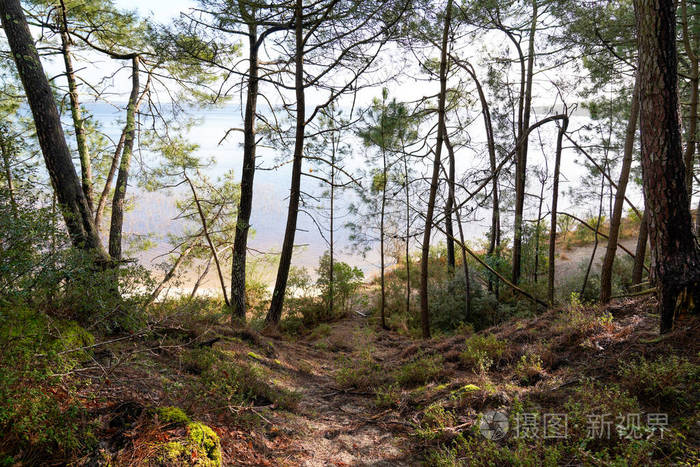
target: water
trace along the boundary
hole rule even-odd
[[[286,222],[291,166],[288,162],[272,170],[258,170],[255,175],[254,196],[251,224],[255,232],[249,243],[253,256],[261,252],[280,252]],[[232,170],[239,181],[242,162],[242,132],[233,131],[222,144],[218,143],[230,128],[242,126],[240,109],[232,104],[221,108],[194,109],[191,115],[199,120],[186,137],[200,146],[196,154],[205,159],[212,158],[215,164],[207,170],[214,176]],[[182,222],[174,219],[177,214],[175,203],[178,192],[147,192],[137,186],[129,186],[134,208],[125,215],[125,233],[133,235],[155,234],[156,248],[138,254],[138,258],[148,267],[154,267],[170,249],[165,239],[166,234],[180,232],[183,227]],[[348,232],[343,226],[350,218],[344,215],[354,196],[347,191],[339,197],[337,211],[336,251],[338,259],[359,267],[369,276],[377,272],[379,261],[376,249],[363,256],[353,249],[348,239]],[[303,246],[295,250],[293,264],[314,270],[327,245],[314,223],[306,213],[300,213],[295,244]],[[457,152],[457,174],[473,169],[477,162],[483,168],[484,137],[480,127],[480,122],[477,118],[471,132],[471,143],[475,149]],[[100,123],[104,132],[113,139],[117,139],[123,126],[123,111],[104,104],[90,104],[87,108]],[[574,162],[575,152],[567,149],[562,158],[562,210],[569,208],[565,193],[586,171]],[[540,152],[539,138],[533,137],[530,164],[535,165],[553,161],[553,145],[556,127],[542,129],[543,148]],[[481,239],[487,231],[490,215],[488,211],[481,209],[464,221],[465,236],[470,240]],[[346,166],[351,170],[363,167],[366,149],[353,141],[353,154]],[[276,151],[261,147],[258,151],[258,164],[268,167],[276,165]],[[302,190],[317,194],[320,190],[319,182],[308,177],[302,177]],[[570,129],[589,121],[586,116],[573,116]],[[274,267],[269,267],[263,274],[265,282],[274,281]],[[146,153],[140,157],[150,165],[156,162],[157,156]],[[425,160],[423,165],[416,163],[414,169],[420,172],[430,170]],[[444,236],[435,230],[432,243],[443,240]],[[509,212],[501,215],[505,223],[511,222]],[[415,220],[413,230],[420,230],[421,220]],[[504,197],[508,197],[508,188],[504,186]],[[420,246],[414,241],[412,248],[416,249]],[[532,183],[537,183],[536,178],[531,176]],[[428,198],[425,192],[420,198]],[[306,162],[305,171],[310,168]]]

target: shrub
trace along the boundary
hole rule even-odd
[[[330,280],[330,255],[326,251],[323,256],[319,260],[319,265],[317,270],[318,276],[316,283],[317,288],[319,289],[322,302],[322,311],[319,319],[324,320],[333,319],[336,315],[341,315],[349,311],[349,306],[351,297],[362,283],[365,274],[357,267],[352,267],[344,262],[335,260],[333,264],[333,279],[332,296],[334,304],[334,309],[330,310],[331,287]]]
[[[443,369],[444,358],[440,355],[431,355],[419,356],[412,361],[401,366],[397,371],[395,376],[396,382],[402,386],[415,386],[425,384],[429,382],[438,381],[444,374],[444,367]]]
[[[418,437],[426,441],[438,439],[443,436],[443,431],[449,427],[454,426],[455,422],[455,416],[438,403],[434,403],[426,408],[415,432]]]
[[[71,386],[62,385],[61,373],[68,373],[88,355],[84,352],[62,353],[93,343],[93,336],[74,322],[54,319],[41,312],[30,311],[18,304],[10,308],[0,307],[0,429],[4,435],[0,439],[0,459],[4,457],[13,459],[12,463],[33,464],[51,463],[52,459],[72,459],[91,450],[96,444],[92,425],[88,423],[86,411],[73,395]]]
[[[263,370],[258,366],[235,361],[232,355],[215,349],[201,348],[188,351],[182,357],[181,363],[186,370],[199,375],[199,382],[207,397],[219,401],[223,404],[251,402],[258,404],[273,403],[280,407],[289,409],[294,408],[298,399],[298,394],[267,382]]]
[[[399,406],[401,402],[401,389],[397,383],[392,383],[392,384],[380,387],[376,392],[375,401],[375,405],[379,408],[395,408]]]
[[[529,383],[533,383],[537,381],[543,372],[543,366],[541,358],[537,355],[531,354],[522,355],[515,368],[515,373],[521,382],[528,384]]]
[[[684,358],[674,355],[660,357],[654,360],[648,360],[643,357],[635,361],[622,363],[618,372],[621,378],[622,385],[642,400],[657,405],[670,408],[675,411],[681,411],[692,406],[693,402],[698,402],[698,394],[700,394],[700,365],[694,364]]]
[[[480,335],[476,334],[469,337],[466,341],[466,350],[460,356],[461,361],[467,366],[482,373],[488,371],[494,364],[498,363],[501,358],[504,354],[506,349],[506,343],[497,339],[495,335]]]
[[[364,351],[356,358],[353,359],[346,357],[341,358],[341,367],[335,373],[335,378],[336,382],[340,388],[347,388],[370,389],[376,387],[382,379],[382,367],[375,361],[369,348]]]

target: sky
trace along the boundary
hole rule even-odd
[[[182,11],[195,4],[194,0],[115,0],[115,3],[118,7],[133,10],[137,10],[140,14],[145,16],[152,15],[159,21],[166,21],[173,17],[178,15],[180,11]]]

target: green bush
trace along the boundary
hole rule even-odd
[[[335,371],[335,380],[340,388],[347,388],[370,389],[377,387],[383,378],[383,371],[381,366],[375,360],[370,349],[366,349],[354,358],[344,357],[340,359],[340,368]]]
[[[483,335],[475,334],[466,339],[466,350],[460,354],[461,361],[468,367],[480,372],[486,372],[501,359],[505,352],[506,348],[506,343],[497,339],[495,335]]]
[[[222,404],[241,404],[247,402],[253,402],[257,404],[273,403],[280,407],[290,409],[294,408],[298,400],[298,394],[276,386],[268,382],[262,368],[256,365],[235,361],[233,355],[219,350],[206,348],[188,350],[181,358],[183,368],[198,375],[202,391],[206,397],[218,401]]]
[[[396,382],[402,386],[413,386],[425,384],[429,382],[437,381],[444,376],[444,358],[440,355],[436,354],[434,355],[420,355],[410,362],[403,365],[396,371],[395,378]]]
[[[622,363],[618,372],[621,379],[621,384],[641,400],[651,404],[669,408],[675,412],[684,411],[700,401],[700,365],[694,364],[685,358],[674,355],[670,355],[649,360],[643,357],[637,360]]]
[[[333,277],[332,292],[331,294],[330,271],[330,255],[326,251],[319,261],[319,265],[317,270],[318,278],[316,282],[316,286],[319,290],[322,303],[322,312],[318,319],[323,320],[333,319],[335,316],[344,314],[348,312],[351,298],[361,284],[365,274],[358,267],[352,267],[346,263],[336,259],[333,264]],[[334,309],[330,311],[330,301],[332,295],[334,305]]]
[[[0,429],[3,435],[0,441],[0,457],[13,458],[13,463],[34,464],[50,463],[51,459],[73,459],[91,450],[96,444],[92,425],[88,422],[86,411],[72,394],[71,387],[62,385],[61,373],[68,373],[88,356],[85,352],[71,350],[93,344],[93,336],[74,322],[54,319],[41,312],[32,311],[17,305],[12,307],[0,307]]]
[[[375,397],[375,404],[379,409],[394,408],[399,406],[401,402],[401,389],[397,383],[392,383],[392,384],[383,386],[377,389]]]

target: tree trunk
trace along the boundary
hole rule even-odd
[[[388,181],[388,166],[386,152],[386,141],[384,132],[385,130],[384,126],[386,115],[386,106],[384,100],[382,103],[382,114],[380,117],[381,145],[382,159],[382,192],[380,214],[380,307],[381,325],[383,329],[387,329],[385,316],[386,300],[385,267],[385,222],[386,200],[386,193]]]
[[[598,214],[595,230],[594,228],[594,244],[590,259],[587,266],[582,285],[580,295],[583,299],[587,285],[587,284],[599,243],[599,232],[601,224],[603,208],[603,202],[605,191],[605,178],[601,177],[601,183]],[[607,166],[607,155],[605,164]]]
[[[66,78],[68,83],[71,114],[74,127],[77,148],[81,165],[81,174],[82,188],[91,211],[93,211],[93,198],[92,175],[91,161],[88,149],[83,119],[81,113],[81,107],[79,99],[78,85],[75,75],[70,48],[72,42],[68,32],[68,26],[65,6],[63,1],[61,1],[62,26],[60,34],[62,46],[62,52],[66,73]]]
[[[467,63],[457,63],[468,73],[475,83],[479,95],[487,140],[487,144],[489,155],[489,159],[491,174],[495,174],[497,163],[496,157],[495,142],[489,105],[482,87],[471,64]],[[492,208],[491,223],[489,245],[487,252],[487,256],[499,255],[499,251],[501,231],[500,226],[500,214],[498,177],[492,175]],[[488,291],[493,291],[493,280],[489,277]]]
[[[303,56],[304,52],[303,19],[303,0],[296,0],[295,15],[295,91],[297,104],[296,113],[295,144],[294,148],[291,185],[286,227],[275,286],[269,310],[265,322],[276,326],[280,321],[294,245],[300,197],[300,188],[304,143],[305,121],[305,100]]]
[[[533,280],[535,284],[538,282],[539,270],[540,239],[541,235],[541,230],[542,208],[543,203],[544,199],[544,191],[546,182],[546,178],[543,178],[541,185],[541,189],[539,197],[538,208],[537,221],[535,233],[535,254],[534,261]]]
[[[685,179],[689,205],[692,201],[692,195],[694,164],[694,158],[696,147],[698,112],[698,89],[700,78],[699,60],[696,54],[700,37],[696,33],[695,40],[695,50],[691,44],[689,32],[687,5],[687,0],[681,0],[682,18],[683,41],[686,54],[690,63],[689,69],[690,93],[690,103],[688,111],[688,132],[687,141],[684,154],[684,161],[686,169],[686,175]]]
[[[637,127],[637,122],[639,115],[639,80],[635,77],[635,85],[630,107],[630,114],[626,132],[624,147],[622,166],[615,196],[613,212],[610,221],[610,229],[606,252],[602,265],[601,276],[600,302],[604,304],[609,302],[612,294],[612,272],[616,254],[620,226],[626,189],[631,169],[633,157],[635,135]]]
[[[661,317],[660,329],[662,333],[670,331],[678,319],[688,312],[696,312],[695,303],[700,303],[700,252],[692,228],[692,222],[686,185],[678,114],[675,0],[635,0],[639,50],[640,106],[643,182],[653,267]]]
[[[3,161],[3,169],[6,180],[9,199],[13,217],[15,221],[18,220],[19,213],[18,212],[18,207],[15,195],[14,182],[11,167],[11,152],[9,140],[9,135],[6,127],[0,124],[0,151]]]
[[[647,212],[646,209],[640,222],[640,228],[636,247],[632,277],[632,281],[633,285],[641,284],[643,276],[648,235]]]
[[[441,47],[440,78],[440,90],[438,106],[438,131],[433,164],[433,168],[426,216],[421,255],[421,273],[420,296],[421,321],[422,335],[424,339],[430,338],[430,327],[428,301],[428,268],[430,241],[437,192],[439,180],[439,173],[444,134],[444,127],[447,75],[447,51],[452,11],[452,0],[448,0],[443,31]]]
[[[122,260],[122,234],[124,214],[124,205],[125,201],[129,175],[131,158],[133,151],[134,142],[136,135],[136,117],[140,85],[139,82],[139,56],[132,57],[132,88],[127,107],[126,130],[126,134],[122,158],[120,164],[112,202],[112,208],[109,241],[109,253],[116,262]]]
[[[522,247],[522,230],[525,194],[527,167],[528,138],[520,139],[520,149],[517,154],[516,163],[515,204],[514,237],[512,259],[512,282],[517,285],[520,279],[521,271]],[[526,84],[522,120],[522,127],[523,131],[529,127],[530,114],[532,97],[533,71],[534,65],[535,45],[534,43],[537,25],[538,11],[537,0],[532,0],[533,7],[528,50]]]
[[[96,253],[100,262],[108,262],[109,258],[102,245],[92,218],[92,213],[86,199],[71,159],[71,155],[64,135],[55,101],[30,32],[19,0],[3,0],[0,4],[0,18],[32,112],[40,145],[53,187],[73,245],[80,249],[92,250]]]
[[[471,285],[469,275],[469,267],[465,249],[461,247],[461,253],[463,264],[463,271],[465,279],[465,320],[471,316]],[[454,168],[455,155],[453,146],[445,126],[444,140],[452,166]],[[461,245],[465,245],[465,239],[463,230],[462,221],[458,208],[455,213]],[[452,213],[455,197],[454,180],[449,186],[449,192],[448,199],[452,199],[448,204],[448,212]],[[450,220],[445,229],[448,240],[454,246],[454,236],[452,232]],[[454,265],[451,271],[454,273]]]
[[[202,282],[209,272],[214,259],[213,255],[209,257],[209,258],[203,271],[199,276],[197,280],[194,285],[189,297],[189,300],[191,300],[195,297],[198,290]]]
[[[410,199],[409,178],[409,174],[407,156],[405,153],[405,146],[402,138],[402,148],[404,167],[405,203],[406,203],[405,210],[406,219],[405,230],[405,250],[406,272],[407,276],[406,281],[406,290],[405,309],[408,317],[410,310],[411,284],[410,253],[410,225],[411,221],[410,210]]]
[[[216,266],[218,276],[226,307],[230,307],[230,302],[227,295],[227,292],[223,274],[217,251],[209,232],[208,225],[208,221],[202,208],[201,203],[198,197],[196,189],[190,178],[184,172],[184,177],[190,187],[195,205],[202,225],[202,233],[209,247]]]
[[[125,127],[122,132],[114,153],[110,167],[110,168],[106,177],[104,186],[95,211],[95,225],[98,230],[100,230],[104,213],[111,188],[112,181],[118,169],[127,133],[127,128]]]
[[[335,174],[336,150],[335,141],[333,141],[331,167],[330,207],[330,217],[329,240],[329,303],[329,318],[332,318],[334,314],[334,221],[335,187]]]
[[[448,277],[453,277],[455,272],[455,253],[452,217],[452,213],[454,204],[455,186],[455,158],[454,151],[448,145],[448,194],[445,209],[446,245],[446,256]],[[445,119],[443,119],[443,134],[446,142],[448,141],[448,137]]]
[[[249,24],[249,67],[247,97],[244,118],[243,166],[240,188],[240,196],[233,250],[231,282],[231,303],[233,307],[232,320],[246,320],[246,272],[247,242],[250,226],[250,219],[252,210],[253,190],[256,154],[255,127],[259,81],[258,74],[259,66],[258,62],[257,27],[253,24]]]
[[[559,185],[560,171],[562,151],[563,137],[568,127],[569,118],[564,118],[559,129],[557,140],[553,178],[552,199],[550,221],[550,231],[548,265],[548,300],[551,306],[554,302],[555,257],[557,224],[557,214],[559,190]]]
[[[194,247],[196,243],[192,242],[185,249],[181,251],[178,257],[156,288],[152,292],[147,301],[143,306],[147,306],[155,302],[159,296],[162,291],[164,287],[175,275],[178,269],[187,257]]]

